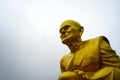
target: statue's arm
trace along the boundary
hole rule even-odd
[[[119,57],[116,53],[111,47],[108,40],[106,39],[108,38],[103,37],[100,43],[100,56],[101,64],[101,68],[106,67],[113,67],[120,68],[120,58]]]
[[[100,70],[99,70],[96,72],[94,74],[92,78],[93,79],[95,80],[104,78],[106,76],[110,78],[113,78],[114,77],[114,74],[120,74],[120,59],[118,55],[116,53],[111,47],[107,38],[103,37],[100,42],[100,47],[99,48],[100,54],[99,52],[100,58],[100,64],[101,62],[100,67],[101,67]],[[116,77],[120,80],[118,76]],[[113,80],[115,79],[111,79]]]
[[[62,73],[65,72],[65,69],[63,65],[64,60],[66,55],[65,55],[61,58],[60,63],[60,68]]]

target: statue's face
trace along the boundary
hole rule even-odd
[[[79,28],[74,25],[73,25],[69,23],[69,24],[70,25],[66,24],[61,25],[60,30],[60,35],[62,42],[62,43],[66,43],[70,41],[74,38],[78,37],[80,32],[79,33]]]

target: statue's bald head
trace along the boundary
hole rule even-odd
[[[74,39],[78,40],[76,41],[81,40],[82,32],[83,34],[84,29],[77,21],[71,20],[65,20],[60,26],[60,30],[59,31],[61,35],[62,42],[64,43],[64,41],[70,39],[68,40],[73,39]]]
[[[65,22],[64,20],[60,26],[60,32],[62,28],[67,25],[68,26],[72,26],[70,27],[78,28],[76,29],[80,31],[80,36],[82,36],[82,34],[84,31],[84,27],[80,25],[81,24],[74,20],[65,20]]]
[[[61,27],[59,28],[61,28],[66,25],[78,27],[78,28],[82,27],[77,21],[73,20],[65,20],[61,25]]]

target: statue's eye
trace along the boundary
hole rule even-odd
[[[64,28],[64,30],[66,30],[71,26],[69,25],[65,25]]]
[[[66,25],[64,26],[60,29],[60,33],[62,33],[62,30],[67,30],[70,26],[71,25]]]

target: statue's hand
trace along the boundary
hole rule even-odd
[[[73,71],[78,74],[80,77],[81,78],[84,80],[88,80],[89,78],[90,77],[86,74],[85,73],[84,71],[77,70]]]

